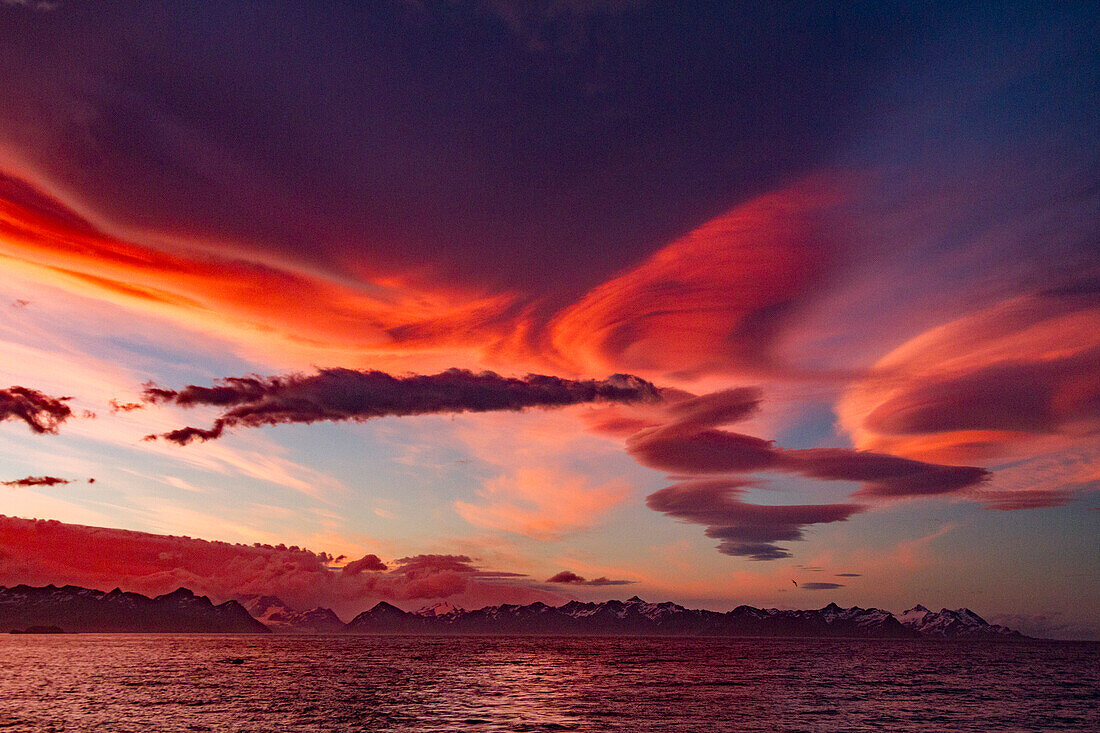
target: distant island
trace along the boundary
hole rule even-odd
[[[185,588],[153,598],[116,589],[107,593],[74,586],[0,587],[0,633],[104,632],[157,633],[306,633],[396,635],[400,634],[561,635],[939,639],[966,640],[1019,640],[1027,638],[1015,630],[989,623],[969,609],[931,611],[919,605],[899,615],[875,608],[842,608],[833,603],[816,610],[759,609],[745,604],[727,612],[690,609],[671,602],[649,603],[635,596],[625,601],[584,602],[572,601],[556,607],[539,602],[526,605],[503,604],[469,611],[443,603],[411,612],[382,601],[345,624],[329,609],[293,610],[275,596],[246,596],[217,605]]]

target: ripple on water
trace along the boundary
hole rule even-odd
[[[936,644],[903,641],[553,638],[466,637],[452,638],[106,635],[26,636],[0,637],[0,731],[279,731],[611,731],[782,730],[873,731],[1100,730],[1100,644]]]

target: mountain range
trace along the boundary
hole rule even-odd
[[[995,639],[1024,638],[1016,631],[990,624],[969,609],[948,610],[933,613],[919,605],[899,616],[879,609],[841,608],[834,603],[817,610],[761,609],[743,605],[725,613],[685,608],[672,602],[648,603],[635,596],[625,601],[586,602],[572,601],[556,608],[542,603],[492,606],[472,611],[454,608],[440,613],[433,608],[409,613],[383,601],[352,619],[345,628],[346,633],[375,634],[538,634],[773,637],[934,638],[947,639]]]
[[[160,632],[186,633],[205,632],[234,633],[270,633],[270,629],[250,615],[240,603],[231,600],[215,606],[208,597],[198,596],[184,588],[152,598],[118,589],[106,592],[68,585],[36,587],[20,585],[10,588],[0,587],[0,631],[33,631],[53,627],[68,632],[126,632],[137,633]]]
[[[0,588],[0,631],[22,632],[53,627],[70,632],[91,632],[440,634],[587,635],[866,638],[998,640],[1024,639],[1020,632],[989,623],[969,609],[931,611],[920,604],[898,615],[877,608],[842,608],[833,603],[816,610],[759,609],[745,604],[727,612],[690,609],[671,602],[649,603],[635,596],[625,601],[584,602],[574,601],[555,607],[539,602],[526,605],[505,604],[467,611],[445,601],[410,613],[383,601],[344,624],[332,610],[321,607],[299,612],[273,596],[246,596],[217,605],[185,588],[153,598],[116,589],[108,593],[71,586],[20,587]]]

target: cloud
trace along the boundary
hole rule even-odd
[[[50,476],[29,476],[21,479],[0,482],[4,485],[20,487],[41,486],[52,486],[71,483],[71,480]],[[94,482],[94,479],[89,479],[89,482]]]
[[[380,598],[395,602],[461,595],[469,602],[510,592],[521,596],[532,592],[517,574],[480,569],[467,555],[417,555],[385,563],[370,553],[340,569],[331,555],[293,546],[247,545],[56,522],[0,516],[0,585],[66,583],[107,590],[116,587],[148,594],[164,593],[181,586],[222,600],[243,595],[276,595],[295,607],[329,606],[341,612],[356,613]]]
[[[555,318],[548,327],[554,346],[567,358],[580,358],[591,368],[612,365],[633,370],[688,374],[775,369],[778,344],[797,314],[823,292],[841,257],[837,229],[830,224],[830,212],[842,199],[836,184],[815,180],[755,198],[667,245],[635,268],[599,286]]]
[[[781,469],[819,479],[863,482],[863,486],[853,496],[888,498],[935,495],[955,492],[982,484],[988,477],[990,472],[980,467],[937,465],[890,455],[840,448],[782,451],[781,456]]]
[[[116,399],[111,399],[108,403],[113,413],[124,412],[131,412],[137,410],[144,409],[146,405],[139,402],[123,402]]]
[[[774,442],[735,432],[715,429],[687,430],[674,423],[668,426],[643,430],[627,439],[627,450],[644,465],[673,473],[688,474],[715,474],[775,471],[797,474],[819,479],[860,482],[864,485],[856,494],[863,497],[892,498],[950,493],[976,486],[988,478],[988,471],[978,467],[932,464],[885,454],[841,448],[786,450],[776,446]]]
[[[734,432],[711,429],[685,433],[674,426],[645,430],[627,439],[627,449],[641,464],[660,470],[678,473],[714,473],[745,472],[779,467],[779,452],[772,441]]]
[[[9,7],[22,7],[42,12],[48,12],[57,9],[62,4],[56,0],[0,0],[5,5]]]
[[[369,554],[364,557],[346,564],[341,570],[342,573],[349,575],[356,575],[362,572],[379,572],[387,570],[387,566],[375,554]]]
[[[1030,489],[1017,491],[982,491],[975,498],[981,501],[985,509],[1006,511],[1060,507],[1068,504],[1076,498],[1079,493],[1071,489]]]
[[[572,530],[592,525],[612,507],[620,503],[629,495],[630,487],[625,482],[614,480],[592,486],[587,477],[571,472],[545,467],[526,467],[490,480],[477,493],[485,502],[476,504],[463,501],[454,502],[455,509],[466,521],[481,527],[515,533],[542,540],[553,540]]]
[[[667,409],[668,414],[673,418],[673,425],[678,431],[689,432],[716,427],[740,421],[758,412],[763,395],[759,388],[732,388],[670,402]]]
[[[636,581],[624,580],[614,580],[604,577],[600,577],[589,580],[571,571],[564,570],[547,579],[547,583],[574,585],[601,586],[614,586],[633,584]]]
[[[6,389],[0,389],[0,420],[18,419],[26,423],[33,432],[41,434],[46,433],[56,434],[60,425],[72,416],[72,409],[64,403],[72,397],[52,397],[36,390],[19,386],[12,386]]]
[[[983,462],[997,468],[984,491],[973,494],[989,508],[1004,510],[1042,508],[1069,503],[1072,493],[1089,490],[1096,482],[1097,435],[1100,431],[1100,310],[1095,279],[1071,280],[1040,292],[1012,297],[924,332],[881,358],[870,373],[852,385],[837,404],[840,421],[858,447],[919,460],[955,463]]]
[[[1045,434],[1080,427],[1091,432],[1100,427],[1100,346],[1059,358],[1005,360],[956,375],[921,380],[877,406],[863,421],[868,430],[887,435],[929,434],[971,430]]]
[[[955,460],[1028,457],[1055,444],[1066,446],[1100,432],[1100,310],[1093,286],[1075,285],[1009,299],[923,333],[881,358],[870,375],[851,386],[838,405],[841,420],[860,446],[913,457],[946,457]]]
[[[431,361],[424,353],[454,346],[455,355],[492,344],[514,330],[505,315],[515,297],[514,293],[468,294],[453,282],[435,287],[393,276],[382,278],[359,272],[355,278],[322,276],[313,268],[298,268],[270,252],[246,254],[226,240],[197,253],[195,241],[182,242],[173,235],[145,230],[108,233],[113,228],[97,216],[93,225],[87,209],[43,186],[0,172],[0,207],[6,227],[0,250],[17,270],[43,284],[138,311],[166,317],[187,328],[221,336],[242,348],[304,364],[339,359],[375,363],[413,353]]]
[[[802,540],[805,525],[844,520],[865,508],[856,503],[795,506],[765,506],[746,503],[739,498],[750,485],[738,476],[768,470],[825,480],[861,483],[853,497],[886,499],[954,493],[979,486],[990,473],[981,467],[939,465],[886,454],[842,448],[788,450],[778,446],[775,442],[717,427],[752,416],[757,410],[762,396],[757,389],[734,389],[662,403],[660,409],[666,417],[664,424],[644,427],[625,439],[628,452],[641,464],[688,479],[649,496],[648,507],[707,527],[706,536],[720,540],[719,552],[763,561],[790,557],[790,553],[776,542]],[[616,427],[623,423],[623,416],[612,416]],[[601,416],[597,429],[609,420]]]
[[[845,587],[843,584],[828,582],[807,582],[799,585],[799,588],[803,590],[830,590]]]
[[[746,482],[724,478],[720,479],[698,479],[678,483],[660,490],[647,497],[646,503],[649,508],[689,522],[706,526],[705,535],[720,540],[718,551],[724,554],[747,557],[754,560],[771,560],[791,557],[790,552],[774,543],[802,540],[805,527],[815,524],[843,521],[866,508],[858,504],[787,505],[761,505],[745,502],[740,498],[749,488]]]
[[[189,386],[179,391],[148,385],[144,397],[153,403],[170,403],[185,407],[208,405],[228,408],[209,429],[186,427],[159,436],[182,445],[197,439],[208,440],[220,437],[226,428],[323,421],[366,420],[379,417],[471,412],[518,411],[531,407],[556,407],[595,402],[627,403],[660,400],[659,390],[650,383],[628,375],[615,375],[603,380],[570,380],[552,376],[530,375],[523,378],[507,378],[494,373],[452,369],[438,374],[397,377],[378,371],[360,371],[340,368],[319,370],[316,374],[267,377],[226,378],[211,387]]]
[[[836,573],[835,576],[838,577],[860,577],[863,575],[860,573]]]

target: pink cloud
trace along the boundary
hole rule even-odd
[[[593,485],[583,475],[546,467],[527,467],[489,480],[478,493],[483,500],[479,503],[457,501],[454,505],[457,512],[470,523],[485,528],[510,532],[544,540],[557,539],[569,532],[593,525],[612,507],[624,501],[629,494],[631,488],[620,480]]]
[[[853,384],[837,405],[842,424],[852,435],[858,447],[923,460],[940,460],[953,463],[975,461],[1005,466],[994,474],[991,489],[1003,490],[1010,476],[1014,495],[987,492],[992,508],[1039,508],[1067,501],[1071,490],[1087,486],[1095,473],[1094,437],[1100,430],[1100,308],[1096,301],[1097,288],[1087,283],[1013,298],[942,325],[908,341],[881,359],[869,375]],[[1023,489],[1039,492],[1030,499],[1018,495]]]

